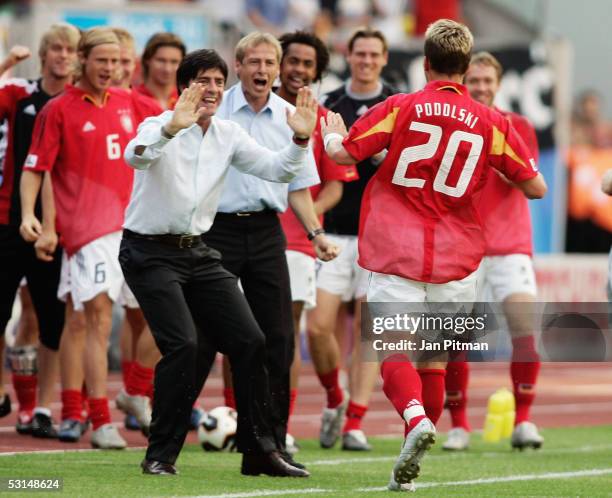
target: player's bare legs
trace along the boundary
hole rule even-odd
[[[317,289],[317,307],[308,312],[307,324],[308,340],[310,352],[315,370],[318,375],[324,375],[335,369],[337,369],[340,363],[340,348],[335,334],[337,317],[341,304],[341,297],[337,295],[327,292],[321,289]]]
[[[86,331],[85,314],[81,311],[75,311],[70,296],[68,296],[65,311],[65,323],[60,342],[59,357],[60,369],[62,412],[59,436],[60,441],[69,442],[75,442],[79,440],[86,427],[83,417],[83,400],[82,393],[85,376],[84,371],[84,358]]]
[[[361,307],[365,301],[365,297],[355,299],[354,308],[354,315],[352,327],[353,343],[349,372],[350,378],[350,399],[346,415],[346,420],[343,429],[343,449],[350,450],[367,451],[371,449],[361,428],[361,422],[367,410],[370,398],[379,373],[379,363],[372,358],[365,362],[362,354],[361,331]]]
[[[151,404],[149,399],[152,394],[152,384],[155,366],[159,360],[160,354],[143,314],[139,308],[132,308],[126,307],[122,333],[129,330],[130,345],[124,338],[124,349],[132,352],[132,357],[127,357],[127,361],[121,361],[124,369],[124,388],[116,399],[116,406],[126,413],[125,427],[129,429],[140,429],[147,435],[151,419]]]
[[[530,422],[530,409],[535,397],[535,387],[540,368],[540,359],[535,347],[533,313],[535,298],[533,294],[524,292],[511,294],[503,302],[503,308],[511,335],[513,350],[510,372],[512,381],[516,407],[515,428],[512,435],[511,442],[512,446],[521,449],[528,447],[540,448],[544,440],[539,434],[535,425]]]
[[[84,303],[87,331],[85,341],[85,352],[84,356],[85,368],[85,375],[90,411],[90,416],[93,428],[92,439],[92,446],[107,449],[118,449],[123,448],[127,445],[111,423],[110,411],[107,396],[107,383],[108,371],[107,350],[112,324],[112,301],[105,292]]]
[[[320,436],[320,443],[323,448],[332,448],[340,434],[342,420],[347,404],[339,383],[339,375],[340,349],[334,333],[336,326],[337,316],[341,303],[341,296],[329,293],[321,289],[317,289],[317,307],[308,313],[307,327],[310,352],[315,369],[321,383],[327,394],[327,404],[323,412]]]

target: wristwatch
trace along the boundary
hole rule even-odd
[[[312,241],[315,237],[321,234],[325,234],[325,230],[322,228],[318,228],[308,232],[307,236],[308,240]]]

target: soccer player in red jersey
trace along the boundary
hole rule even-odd
[[[144,82],[134,88],[138,92],[157,100],[164,110],[173,109],[178,97],[176,86],[176,71],[186,52],[185,46],[182,40],[175,34],[162,32],[154,34],[148,41],[143,52],[141,63],[144,78]]]
[[[322,448],[332,448],[342,433],[342,449],[352,451],[370,451],[371,447],[361,425],[367,412],[369,402],[378,374],[378,367],[375,362],[364,362],[361,345],[361,311],[365,298],[369,273],[358,265],[358,234],[360,206],[365,189],[382,158],[368,158],[355,166],[359,176],[358,180],[344,186],[341,200],[325,214],[324,227],[331,240],[342,249],[338,258],[320,268],[317,274],[317,307],[308,314],[308,341],[313,364],[320,382],[326,392],[327,402],[322,412],[319,441]],[[388,61],[388,44],[382,32],[368,28],[355,30],[349,39],[346,59],[350,69],[350,78],[335,90],[323,96],[321,100],[327,108],[339,114],[349,127],[370,108],[382,102],[396,91],[382,80],[381,74]],[[348,397],[341,387],[340,380],[344,332],[349,328],[353,337],[350,364],[348,368],[350,392]],[[352,313],[351,327],[347,327],[345,311]]]
[[[37,258],[41,243],[54,228],[44,222],[39,236],[25,242],[18,232],[21,219],[19,189],[22,167],[30,145],[36,116],[51,98],[63,91],[65,86],[72,81],[77,57],[76,50],[80,34],[74,26],[67,24],[54,24],[42,35],[38,52],[41,63],[41,76],[38,80],[10,79],[0,83],[0,120],[8,119],[9,127],[7,152],[4,163],[3,180],[0,184],[0,330],[3,334],[11,314],[16,292],[23,277],[27,278],[31,299],[24,300],[25,294],[21,293],[24,309],[32,311],[30,320],[22,324],[14,347],[8,354],[13,373],[12,379],[19,403],[19,412],[16,426],[17,432],[43,438],[55,438],[58,434],[52,423],[50,406],[53,399],[59,369],[58,353],[64,320],[64,306],[57,298],[57,289],[60,277],[61,251],[52,251],[41,259]],[[23,51],[12,49],[13,54],[2,67],[6,68],[10,63],[16,64],[25,56]],[[40,328],[38,353],[25,336],[31,336],[36,341],[38,328]],[[43,190],[43,196],[51,193],[49,184]],[[40,216],[40,200],[35,209]],[[25,312],[20,320],[24,320],[29,316]],[[37,355],[39,376],[36,371]],[[37,383],[39,395],[37,403]]]
[[[290,416],[293,411],[296,399],[299,372],[301,363],[300,336],[300,318],[304,309],[313,309],[316,305],[315,263],[316,257],[312,242],[308,238],[303,226],[291,209],[280,215],[281,222],[287,241],[287,259],[290,277],[295,335],[295,349],[293,363],[291,369]],[[283,51],[281,60],[279,77],[281,84],[277,91],[278,95],[295,106],[298,90],[320,80],[329,63],[329,52],[321,40],[311,33],[299,31],[282,35],[279,40]],[[355,181],[358,177],[355,166],[341,166],[331,161],[325,153],[319,125],[317,123],[311,142],[321,184],[310,187],[310,191],[314,204],[314,208],[322,223],[322,215],[339,201],[342,195],[343,182]],[[287,447],[289,451],[297,451],[290,435],[287,434]],[[319,104],[318,109],[318,119],[327,115],[327,110]]]
[[[479,301],[490,300],[503,303],[513,345],[513,353],[510,371],[516,404],[515,426],[511,440],[512,447],[540,447],[543,441],[535,425],[529,421],[529,411],[535,396],[535,386],[540,366],[539,356],[535,348],[533,314],[530,310],[535,302],[537,292],[532,260],[531,220],[527,200],[522,194],[500,175],[489,174],[483,189],[479,210],[483,223],[486,248],[484,257],[479,273]],[[451,414],[452,428],[442,448],[449,450],[462,450],[468,447],[470,427],[466,417],[467,391],[469,364],[464,361],[450,361],[447,367],[446,378],[446,405]],[[485,51],[473,56],[464,81],[467,88],[473,98],[488,107],[494,108],[494,98],[499,89],[502,73],[502,67],[495,57]],[[528,120],[516,113],[500,111],[523,139],[537,164],[539,150],[535,130]],[[512,219],[507,218],[511,211]]]
[[[68,86],[63,94],[49,103],[38,116],[29,153],[26,159],[21,183],[22,215],[21,232],[27,237],[35,236],[40,229],[40,223],[34,213],[34,202],[44,171],[52,172],[53,193],[57,212],[57,225],[65,251],[60,286],[68,290],[76,310],[84,309],[86,319],[85,374],[93,432],[91,440],[93,447],[122,449],[127,445],[111,422],[107,396],[107,348],[111,327],[113,302],[123,293],[129,296],[117,258],[125,209],[131,193],[133,174],[123,161],[122,151],[135,133],[135,122],[130,95],[124,90],[110,87],[114,73],[118,70],[120,54],[118,39],[110,28],[93,28],[83,34],[77,51],[82,74],[76,86]],[[62,390],[63,422],[71,421],[76,429],[81,421],[81,390]]]
[[[422,91],[392,96],[372,109],[353,125],[348,135],[340,117],[330,113],[322,130],[327,151],[332,159],[341,164],[351,164],[387,149],[387,155],[368,185],[363,198],[359,238],[360,265],[372,272],[367,297],[369,303],[452,303],[469,303],[475,301],[477,269],[485,252],[485,241],[475,203],[488,167],[495,167],[530,198],[542,198],[547,188],[527,148],[507,119],[497,112],[473,100],[461,82],[470,62],[473,38],[467,26],[448,20],[441,20],[432,24],[426,33],[424,68],[428,83]],[[443,407],[445,361],[428,361],[417,365],[439,380],[423,388],[420,376],[404,354],[394,354],[384,359],[381,368],[384,391],[406,424],[406,438],[392,473],[389,490],[413,489],[413,479],[418,476],[420,460],[435,441],[435,423]]]

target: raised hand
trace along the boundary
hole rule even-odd
[[[315,129],[318,104],[309,87],[304,87],[298,90],[298,94],[296,100],[296,107],[295,112],[291,113],[287,108],[287,123],[293,131],[296,136],[301,137],[309,137]]]
[[[173,116],[171,120],[165,127],[167,133],[174,135],[181,130],[189,127],[197,122],[205,110],[204,108],[198,108],[205,88],[200,84],[194,82],[187,88],[183,90],[175,106]]]
[[[30,57],[31,55],[30,49],[28,47],[19,45],[15,45],[10,49],[8,57],[13,65],[15,65],[24,60]]]
[[[320,121],[321,127],[321,134],[323,138],[327,135],[334,133],[341,135],[344,138],[348,133],[346,126],[340,114],[329,111],[326,118],[322,116]]]

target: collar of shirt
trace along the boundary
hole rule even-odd
[[[228,90],[225,95],[224,100],[228,103],[227,108],[229,111],[228,118],[240,112],[247,112],[253,115],[264,113],[266,112],[271,114],[273,118],[276,118],[284,116],[284,110],[286,105],[284,100],[271,91],[265,106],[256,114],[246,99],[241,83],[239,82]]]
[[[307,164],[290,184],[266,181],[240,172],[233,167],[229,170],[219,205],[219,212],[260,211],[264,209],[272,209],[283,213],[288,206],[287,196],[289,191],[311,186],[320,183],[311,149]],[[276,94],[270,93],[266,106],[257,115],[246,101],[241,84],[238,83],[226,91],[220,107],[216,115],[220,118],[235,121],[260,144],[272,150],[279,150],[289,143],[293,134],[286,122],[285,109],[294,107]]]
[[[453,91],[461,95],[465,95],[468,94],[467,89],[464,85],[449,81],[436,80],[428,82],[424,89],[427,90],[434,90],[438,91],[442,90],[449,91]]]

